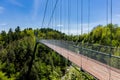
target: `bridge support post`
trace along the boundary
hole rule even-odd
[[[35,53],[37,48],[38,42],[36,42],[34,49],[34,50],[31,61],[30,62],[28,67],[28,71],[26,76],[26,80],[31,80],[29,79],[32,67],[34,59],[35,59]]]
[[[80,67],[80,71],[85,72],[82,68],[83,67]]]
[[[28,71],[26,75],[26,80],[30,80],[30,75],[33,63],[34,59],[35,59],[35,55],[38,43],[39,43],[37,36],[37,32],[35,33],[36,39],[35,45],[34,49],[32,57],[31,55],[31,60],[28,66]]]

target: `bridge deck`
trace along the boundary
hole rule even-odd
[[[84,56],[73,52],[58,46],[48,43],[44,43],[46,42],[42,43],[44,44],[58,53],[64,57],[68,59],[72,62],[79,66],[80,67],[84,68],[83,69],[91,74],[97,78],[101,80],[120,80],[120,70],[113,68],[99,62]]]

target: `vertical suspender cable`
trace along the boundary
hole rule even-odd
[[[81,37],[83,33],[83,0],[81,0]],[[82,69],[82,46],[81,48],[81,71]]]
[[[69,33],[70,21],[70,12],[69,14],[70,10],[69,12],[70,2],[70,0],[68,0],[68,35],[69,37]]]
[[[55,4],[53,8],[52,14],[51,15],[52,17],[50,17],[50,21],[51,20],[52,20],[52,18],[54,14],[55,14],[55,24],[54,25],[55,31],[57,31],[56,24],[57,26],[56,22],[57,24],[57,11],[56,6],[57,8],[57,2],[55,2]],[[55,45],[56,44],[56,40],[54,40]],[[52,21],[49,22],[48,25],[49,27],[50,22]],[[58,0],[56,0],[56,1],[57,1]],[[56,39],[57,39],[57,38],[56,37]],[[56,47],[55,46],[55,48],[56,48]]]
[[[62,34],[61,28],[62,30],[61,26],[62,28],[62,0],[60,0],[60,31]],[[61,37],[61,39],[62,39],[62,38]]]
[[[50,6],[48,10],[50,10],[49,14],[50,13],[52,12],[52,0],[50,2]],[[51,25],[47,27],[50,28],[52,29],[52,26],[53,18],[51,21]]]
[[[45,11],[44,9],[44,14],[42,22],[42,26],[40,27],[43,27],[44,22],[46,14],[48,4],[48,0],[46,0]]]
[[[108,26],[108,0],[106,0],[106,26]],[[110,71],[110,67],[108,67],[109,75],[109,80],[110,80],[111,72]],[[108,65],[110,65],[110,61],[111,61],[109,57],[109,61]],[[106,36],[108,36],[107,30],[106,32]]]
[[[69,6],[68,10],[69,8],[68,12],[70,13],[68,13],[69,19],[69,35],[73,34],[71,32],[71,0],[69,0]]]
[[[112,10],[113,7],[112,0],[111,1],[111,25],[112,23],[112,14],[113,8]]]
[[[108,0],[106,0],[106,27],[108,24]]]
[[[77,1],[77,34],[78,38],[76,42],[78,43],[79,36],[78,35],[78,18],[79,20],[78,15],[78,0]]]
[[[53,62],[53,58],[51,63],[52,69],[52,76],[53,74],[54,66]],[[51,2],[51,8],[50,9],[52,10],[50,10],[52,13],[53,4],[53,0]],[[53,20],[55,19],[52,19],[51,25],[51,29],[53,29]],[[54,46],[54,40],[52,40],[53,44]],[[55,46],[52,47],[55,48]]]
[[[78,3],[80,2],[77,0],[77,37],[78,37],[77,41],[76,41],[78,43],[78,40],[79,40],[79,34],[78,34],[78,30],[80,29],[78,28],[78,20],[79,20],[78,13],[79,11],[78,11]],[[80,53],[80,51],[78,47],[78,53]],[[82,80],[82,75],[80,76],[80,79]],[[81,61],[82,64],[82,61]],[[81,60],[83,60],[81,59]],[[82,58],[82,57],[81,57]]]
[[[83,0],[81,0],[81,37],[83,33]]]
[[[69,0],[69,33],[71,36],[71,0]]]
[[[112,8],[113,4],[112,6],[112,0],[111,0],[110,5],[110,18],[111,16],[110,20],[110,24],[111,24],[110,28],[111,34],[111,39],[110,37],[111,41],[111,47],[112,45],[112,26],[113,28],[112,19]]]
[[[54,12],[54,28],[56,31],[56,25],[55,27],[56,23],[56,12]]]
[[[56,32],[56,12],[54,10],[54,13],[52,9],[52,14],[50,15],[54,15],[54,28]],[[53,10],[55,7],[55,5],[53,5]],[[54,45],[56,43],[55,39],[54,41]],[[54,47],[56,48],[55,45]],[[54,3],[54,0],[53,1]],[[51,20],[52,20],[52,19],[51,18]],[[49,24],[48,25],[49,27]]]
[[[111,13],[111,16],[110,14],[111,18],[111,47],[112,45],[112,26],[113,28],[112,19],[112,9],[113,5],[112,4],[112,0],[111,1],[111,11],[110,9]]]
[[[68,0],[68,36],[67,41],[69,41],[69,35],[70,37],[69,33],[70,21],[70,8],[69,10],[70,6],[70,0]],[[68,53],[68,57],[67,57],[69,61],[69,51]],[[68,45],[69,47],[69,44]]]
[[[67,9],[68,7],[68,13],[67,11],[68,15],[68,35],[67,42],[69,39],[69,0],[68,1],[68,5]],[[68,57],[67,57],[69,61],[69,51],[68,53]],[[69,45],[68,43],[67,47]]]
[[[71,6],[70,3],[71,5],[71,0],[68,0],[68,34],[70,37],[70,15],[71,17],[70,12],[71,14],[70,10]]]
[[[62,44],[62,34],[61,33],[62,33],[61,29],[62,25],[62,20],[61,22],[62,16],[62,0],[60,0],[60,11],[59,9],[60,13],[60,27],[59,25],[60,29],[60,43]],[[61,52],[62,54],[62,50],[61,48]]]
[[[52,30],[53,28],[54,18],[53,16],[52,23]],[[51,3],[53,9],[53,0],[52,1],[52,5]],[[51,12],[52,14],[52,10],[51,8]]]
[[[65,30],[66,28],[65,27],[66,26],[66,5],[65,5],[65,2],[63,2],[63,7],[65,8],[63,9],[64,11],[63,12],[64,15],[63,16],[65,18],[63,19],[63,24],[65,24],[63,25],[64,27],[63,27],[64,29],[63,29],[64,31],[63,32],[65,33]],[[66,38],[65,38],[66,36],[64,35],[64,40],[66,40]],[[64,0],[63,0],[64,1]]]
[[[108,0],[106,0],[106,28],[108,25]],[[106,36],[108,36],[108,32],[106,30]],[[108,44],[107,43],[107,45],[108,45]]]
[[[69,26],[67,25],[67,4],[65,2],[63,2],[64,3],[64,7],[65,9],[63,9],[64,11],[63,11],[64,12],[64,18],[66,18],[64,19],[64,33],[65,33],[64,39],[65,39],[65,47],[68,47],[68,45],[66,43],[68,39],[68,36],[67,36],[67,26]],[[65,64],[67,68],[67,65],[68,65],[68,53],[67,53],[67,56],[65,60],[66,60]],[[65,1],[65,0],[62,1]],[[67,1],[66,2],[67,2]]]
[[[90,23],[90,0],[88,0],[88,38],[87,45],[91,44],[90,43],[90,35],[89,31]],[[88,61],[88,56],[87,59]],[[87,51],[87,53],[88,53],[88,52]]]
[[[90,37],[89,29],[90,25],[90,0],[88,0],[88,43],[89,45]]]
[[[113,7],[112,0],[111,0],[110,4],[111,3],[110,7],[110,11],[111,15],[110,14],[111,18],[111,31],[110,29],[111,33],[111,50],[110,54],[109,65],[111,66],[111,60],[112,50],[112,26],[113,28],[112,19],[112,14],[113,8],[112,10]],[[111,68],[110,66],[109,80],[111,79]]]

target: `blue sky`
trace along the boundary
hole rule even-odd
[[[16,26],[20,26],[21,28],[22,29],[30,27],[35,28],[40,28],[42,24],[44,10],[45,8],[46,0],[0,0],[0,32],[3,30],[8,31],[10,27],[11,28],[16,28]],[[50,25],[48,26],[47,26],[50,19],[51,14],[56,0],[48,0],[48,4],[47,8],[44,22],[43,27],[49,27],[60,30],[60,26],[62,32],[68,32],[68,0],[59,0],[54,14]],[[106,2],[107,0],[90,0],[90,30],[94,27],[100,24],[105,25],[106,23]],[[80,4],[81,0],[78,0],[78,17],[77,14],[77,0],[69,0],[71,1],[70,4],[69,20],[70,22],[69,26],[70,30],[69,33],[73,34],[77,34],[77,30],[80,35],[81,15],[81,6]],[[120,0],[113,0],[113,23],[116,24],[120,25]],[[88,0],[83,0],[83,28],[84,32],[88,32]],[[108,16],[109,20],[108,22],[110,22],[110,7],[108,12],[109,12]],[[60,5],[62,5],[61,10],[61,21],[60,18]],[[78,31],[77,28],[77,16],[78,18]],[[110,0],[107,1],[109,1],[109,8],[110,6]]]

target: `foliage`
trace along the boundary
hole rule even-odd
[[[0,71],[0,80],[14,80],[14,78],[9,78],[6,76],[4,75],[6,74]]]
[[[46,39],[52,39],[54,38],[59,39],[61,38],[63,34],[58,31],[53,30],[48,28],[49,29],[40,29],[32,30],[31,28],[25,29],[22,32],[19,26],[15,29],[14,33],[12,29],[9,30],[7,34],[5,31],[3,31],[1,32],[0,37],[0,73],[0,79],[3,80],[26,80],[28,72],[29,65],[33,54],[33,50],[35,45],[35,38],[34,33],[37,32],[38,32],[38,37]],[[53,51],[47,47],[39,43],[36,51],[35,60],[34,60],[32,65],[32,69],[29,76],[29,80],[44,80],[48,79],[51,80],[55,79],[57,80],[61,78],[65,73],[66,67],[65,65],[69,63],[66,63],[64,58],[61,56],[57,54]]]
[[[81,42],[85,43],[88,42],[94,44],[110,45],[111,46],[120,47],[120,27],[119,27],[116,25],[109,24],[106,26],[99,25],[92,30],[89,34],[77,35],[67,35],[56,30],[55,30],[48,28],[37,29],[33,30],[32,28],[28,28],[23,30],[21,30],[19,26],[14,30],[10,29],[9,29],[8,33],[4,31],[3,30],[0,34],[0,80],[22,80],[26,80],[28,70],[31,59],[33,54],[33,50],[35,45],[35,38],[34,33],[36,32],[39,34],[37,35],[38,39],[62,39],[77,42]],[[71,63],[61,56],[57,54],[52,50],[45,46],[41,44],[38,44],[38,46],[36,52],[35,58],[32,65],[32,69],[30,73],[30,79],[28,80],[60,80],[66,73],[66,71],[68,67]],[[71,74],[71,80],[79,79],[79,75],[83,75],[82,74],[81,72],[78,76],[78,72],[74,71],[73,72],[75,73]],[[115,55],[119,55],[118,51],[117,53],[116,51]],[[82,79],[86,79],[85,75]],[[100,56],[96,56],[100,59],[101,59]],[[88,78],[91,78],[89,75]]]
[[[85,72],[80,71],[78,67],[76,66],[70,66],[67,70],[66,74],[62,77],[62,80],[96,80],[94,78],[87,73]]]
[[[94,44],[98,43],[97,44],[112,46],[116,47],[120,47],[120,27],[116,25],[109,24],[105,26],[99,25],[92,30],[89,34],[85,34],[80,36],[79,41],[93,43]]]

